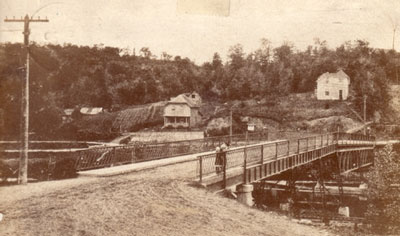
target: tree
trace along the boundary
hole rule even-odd
[[[270,62],[271,56],[271,42],[267,39],[263,38],[262,40],[261,38],[261,45],[260,49],[256,50],[254,53],[254,60],[263,73],[265,73]]]
[[[161,57],[162,60],[170,61],[172,59],[172,55],[170,55],[166,52],[162,52]]]
[[[212,65],[212,69],[214,70],[218,70],[217,69],[222,67],[223,65],[222,66],[222,61],[220,56],[217,52],[215,53],[214,53],[211,65]]]
[[[245,65],[244,55],[245,55],[243,51],[243,47],[241,44],[237,44],[231,47],[230,48],[228,53],[229,63],[231,70],[236,71],[238,70]]]
[[[285,42],[279,47],[274,49],[274,57],[275,61],[279,61],[285,64],[283,65],[286,66],[287,66],[290,60],[290,58],[292,55],[293,49],[293,45],[289,42]]]
[[[400,234],[400,156],[397,150],[396,152],[393,146],[389,144],[379,151],[375,157],[375,161],[373,169],[368,175],[368,195],[369,203],[366,215],[368,222],[372,224],[372,228],[375,233],[386,234]]]
[[[150,59],[152,55],[152,54],[149,48],[147,47],[142,47],[140,50],[140,55],[145,58],[148,59]]]

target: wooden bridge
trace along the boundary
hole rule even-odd
[[[246,188],[250,183],[258,181],[324,158],[331,158],[335,159],[341,173],[347,172],[366,167],[372,165],[374,160],[373,151],[375,147],[375,138],[371,136],[367,136],[358,134],[338,133],[330,133],[317,136],[307,137],[294,140],[280,140],[242,147],[229,149],[222,157],[224,160],[223,172],[217,174],[215,162],[216,158],[216,153],[198,156],[197,179],[200,184],[214,191],[223,189],[234,186],[245,186],[241,189],[245,192],[251,192],[251,186]]]

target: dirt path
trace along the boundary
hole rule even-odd
[[[0,212],[4,214],[4,219],[0,223],[0,235],[7,235],[178,235],[312,235],[332,235],[328,231],[310,226],[300,225],[274,213],[267,213],[238,204],[235,200],[224,198],[203,189],[194,188],[188,185],[195,172],[196,165],[191,162],[131,174],[105,178],[87,178],[31,184],[24,186],[5,187],[0,189]]]

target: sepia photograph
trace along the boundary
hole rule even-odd
[[[307,236],[400,235],[400,51],[400,1],[392,0],[145,0],[0,0],[0,236],[61,236],[158,235],[183,236],[302,235]]]

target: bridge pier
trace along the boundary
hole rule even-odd
[[[236,187],[237,200],[241,203],[249,206],[253,206],[254,204],[252,194],[252,192],[254,188],[252,184],[241,184]]]

